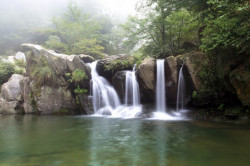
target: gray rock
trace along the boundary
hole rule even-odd
[[[117,72],[116,72],[114,76],[112,78],[112,83],[114,87],[120,98],[121,99],[124,101],[125,91],[125,87],[126,75],[126,71],[119,71]]]
[[[230,81],[234,88],[236,92],[238,98],[241,102],[243,106],[248,106],[246,107],[250,108],[250,69],[250,58],[248,58],[244,63],[240,65],[230,73]]]
[[[26,61],[25,54],[22,52],[17,52],[15,55],[15,59],[17,60],[21,60]]]
[[[45,86],[41,88],[41,91],[39,96],[35,96],[37,110],[42,114],[46,114],[61,113],[67,112],[68,113],[75,111],[76,107],[75,100],[76,99],[72,96],[71,91],[61,87],[57,89],[51,87]]]
[[[31,87],[31,79],[28,77],[24,77],[24,79],[20,81],[21,89],[21,91],[23,99],[23,104],[24,112],[27,113],[36,113],[35,110],[36,109],[32,107],[32,102],[34,102],[33,96],[34,96],[32,91],[31,90],[30,85]]]
[[[8,81],[8,82],[3,84],[1,88],[1,94],[2,98],[8,101],[20,101],[21,99],[20,97],[21,93],[21,89],[20,82],[24,77],[24,76],[17,74],[13,74],[9,80]]]
[[[5,114],[12,114],[23,113],[23,109],[21,107],[21,103],[18,101],[8,101],[4,99],[1,96],[0,98],[0,113]]]
[[[99,75],[104,77],[110,81],[111,81],[112,77],[117,71],[126,70],[132,70],[134,63],[134,58],[133,56],[125,55],[111,55],[113,56],[108,56],[110,57],[98,61],[97,66],[96,68]]]
[[[87,95],[83,94],[82,95],[78,95],[79,105],[80,105],[81,113],[84,114],[89,115],[94,113],[92,101],[92,98]]]
[[[81,54],[79,55],[78,55],[81,60],[85,63],[91,63],[95,61],[95,58],[91,57],[93,56]]]
[[[154,102],[155,97],[154,93],[155,95],[156,70],[156,62],[154,58],[146,58],[140,65],[138,68],[137,73],[137,78],[140,88],[142,99],[142,101],[153,102]]]
[[[33,70],[33,66],[34,66],[43,60],[47,60],[48,64],[48,66],[52,69],[56,76],[56,80],[53,80],[54,85],[49,85],[56,87],[56,88],[69,86],[68,85],[68,81],[65,77],[65,73],[72,73],[74,70],[79,69],[84,71],[88,77],[88,79],[83,82],[82,83],[84,88],[89,89],[89,81],[91,76],[88,69],[87,68],[86,64],[76,55],[68,55],[55,53],[54,51],[45,49],[40,46],[31,44],[22,44],[21,46],[23,51],[25,51],[26,58],[27,62],[26,69],[28,75],[34,80],[36,80],[36,77],[32,78],[31,71]]]
[[[174,56],[169,56],[171,57],[166,58],[165,63],[165,71],[166,91],[166,95],[167,103],[172,105],[176,104],[177,95],[178,83],[178,78],[179,70],[177,60]]]
[[[22,100],[20,81],[25,77],[21,76],[23,75],[13,74],[7,83],[3,84],[1,88],[0,107],[0,113],[4,114],[8,114],[23,113],[22,102],[23,98]]]

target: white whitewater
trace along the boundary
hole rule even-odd
[[[166,105],[165,88],[165,69],[164,64],[165,60],[164,59],[162,60],[160,59],[156,61],[157,69],[157,73],[156,90],[156,104],[157,104],[156,106],[157,112],[166,112]]]
[[[97,61],[94,62],[90,64],[91,70],[91,74],[92,78],[91,82],[92,82],[92,98],[94,110],[95,114],[110,115],[112,114],[112,110],[118,107],[120,104],[119,98],[115,90],[104,77],[99,76],[99,75],[96,70],[96,67]]]
[[[167,111],[166,105],[166,101],[165,80],[165,64],[164,66],[165,60],[163,59],[157,59],[156,64],[157,73],[156,84],[156,112],[153,113],[153,117],[149,119],[164,120],[180,120],[181,118],[177,116],[173,116],[165,112]]]
[[[183,110],[184,109],[185,97],[185,83],[183,73],[183,69],[184,63],[180,69],[179,74],[178,85],[177,98],[176,111],[179,111],[179,109]]]
[[[94,62],[90,64],[92,80],[91,79],[92,87],[92,98],[95,115],[109,115],[112,117],[133,118],[137,116],[141,111],[141,106],[139,105],[139,101],[137,97],[134,95],[139,94],[138,85],[137,80],[135,84],[134,82],[134,78],[136,81],[135,74],[131,74],[132,79],[128,82],[128,87],[126,84],[126,89],[130,89],[129,88],[135,86],[134,90],[133,89],[131,93],[136,97],[133,100],[133,105],[131,106],[125,105],[121,105],[118,95],[113,86],[103,77],[98,74],[96,70],[97,61]],[[131,86],[130,82],[133,84]],[[135,89],[136,92],[134,92]]]
[[[130,105],[136,106],[140,105],[140,100],[139,87],[138,83],[136,79],[135,70],[135,66],[134,64],[133,71],[126,71],[126,76],[125,93],[125,103],[127,106]]]

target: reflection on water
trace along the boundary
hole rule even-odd
[[[243,125],[190,121],[160,121],[141,119],[122,119],[98,117],[75,116],[69,117],[47,116],[26,116],[0,116],[0,166],[18,165],[21,166],[59,165],[110,166],[165,166],[200,165],[204,166],[217,165],[225,165],[230,166],[237,165],[248,165],[250,162],[250,125]]]

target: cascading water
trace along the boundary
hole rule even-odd
[[[153,115],[152,119],[163,120],[178,120],[181,118],[172,116],[171,115],[165,112],[167,111],[166,104],[166,100],[165,93],[166,95],[165,86],[165,64],[164,66],[165,60],[160,60],[160,59],[156,61],[157,69],[156,87],[156,112],[153,113]]]
[[[92,81],[92,93],[93,97],[92,99],[93,103],[94,111],[96,114],[106,114],[110,115],[112,114],[112,110],[118,107],[120,104],[119,98],[115,90],[104,77],[99,76],[99,75],[96,70],[97,61],[94,62],[90,64],[91,70],[91,74],[92,78],[91,83]]]
[[[165,71],[164,64],[165,60],[160,60],[160,59],[156,61],[157,65],[157,73],[156,90],[156,98],[157,108],[156,106],[157,112],[165,112],[166,110],[166,106],[165,89]]]
[[[125,103],[127,106],[132,104],[134,106],[138,106],[140,104],[140,100],[139,87],[138,83],[136,79],[135,70],[135,65],[133,68],[133,71],[126,71],[126,76],[125,93]]]
[[[131,93],[133,98],[132,102],[132,106],[128,106],[128,104],[130,104],[128,99],[126,105],[121,105],[118,95],[112,85],[103,77],[99,76],[99,75],[96,70],[97,61],[94,62],[90,64],[92,80],[91,79],[92,87],[92,98],[95,114],[104,115],[110,115],[114,117],[133,118],[137,116],[141,111],[141,107],[139,103],[139,88],[135,75],[135,70],[134,68],[132,73],[131,71],[130,74],[126,74],[126,85],[127,97],[129,98],[132,97],[128,94]],[[132,86],[132,91],[131,89]]]
[[[185,100],[185,83],[183,73],[183,69],[184,63],[180,69],[179,74],[178,85],[177,98],[176,111],[179,111],[179,106],[183,111]]]

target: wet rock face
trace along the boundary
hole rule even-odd
[[[7,83],[3,84],[1,88],[0,105],[0,113],[4,114],[8,114],[23,113],[22,100],[20,81],[25,78],[24,77],[24,76],[17,74],[13,74]]]
[[[248,106],[246,107],[250,108],[250,73],[249,68],[250,70],[250,58],[247,58],[249,59],[244,62],[246,63],[244,63],[239,66],[234,70],[230,73],[230,81],[234,88],[237,94],[238,98],[241,102],[243,106]]]
[[[87,95],[83,94],[81,95],[79,95],[77,96],[79,101],[80,109],[81,113],[84,114],[89,115],[94,114],[92,99],[93,98]]]
[[[175,105],[176,103],[177,95],[178,83],[179,67],[177,61],[177,59],[173,56],[169,56],[171,57],[166,58],[165,63],[165,71],[166,91],[166,95],[167,103],[171,105]]]
[[[112,77],[117,71],[126,70],[132,70],[134,63],[134,59],[132,56],[126,55],[114,55],[98,61],[96,68],[99,75],[104,77],[110,81],[111,82]]]
[[[116,75],[113,75],[112,79],[112,83],[119,96],[122,102],[123,101],[124,101],[126,82],[126,71],[119,71],[114,74]]]
[[[137,80],[140,87],[141,96],[142,98],[142,102],[154,102],[155,98],[155,89],[156,71],[156,62],[154,58],[146,58],[140,65],[136,73],[137,75]]]

